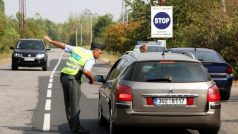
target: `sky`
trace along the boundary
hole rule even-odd
[[[122,0],[25,0],[26,2],[26,14],[29,19],[30,16],[30,18],[34,17],[36,13],[40,14],[42,18],[51,20],[52,21],[58,23],[62,23],[67,20],[70,15],[80,15],[85,9],[89,9],[93,14],[104,15],[108,13],[112,14],[114,20],[118,20],[120,16],[122,8]],[[19,12],[19,0],[4,0],[5,6],[5,14],[8,16],[13,16],[15,17],[17,12]]]

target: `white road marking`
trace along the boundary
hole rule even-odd
[[[65,52],[63,50],[59,58],[58,62],[51,73],[48,85],[47,96],[48,99],[46,99],[45,110],[45,111],[49,112],[51,109],[51,99],[50,99],[52,96],[52,89],[51,91],[53,84],[53,79],[55,72],[61,61],[63,53]],[[43,127],[43,131],[50,131],[50,116],[52,116],[48,113],[45,113],[44,116]]]
[[[48,99],[47,98],[45,106],[45,110],[51,110],[51,101],[52,100]]]
[[[50,129],[50,114],[44,114],[44,118],[43,127],[43,131],[49,131]]]
[[[54,75],[55,71],[53,71],[52,70],[51,75]]]
[[[53,97],[52,96],[52,90],[48,89],[47,92],[47,98]]]
[[[52,83],[49,83],[48,85],[48,89],[51,89],[52,87]]]
[[[49,83],[53,83],[53,79],[49,79]]]

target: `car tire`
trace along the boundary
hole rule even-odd
[[[202,128],[204,129],[199,129],[199,133],[202,134],[218,134],[218,133],[220,129],[221,128]]]
[[[47,71],[47,62],[42,68],[43,71]]]
[[[229,100],[230,96],[230,92],[225,92],[222,96],[222,100]]]
[[[18,66],[12,64],[12,65],[11,69],[14,70],[18,70]]]
[[[112,134],[119,134],[119,129],[117,125],[113,122],[113,114],[112,109],[110,109],[110,113],[109,124],[109,133]]]
[[[106,119],[102,114],[102,109],[100,100],[100,96],[99,98],[98,105],[98,117],[99,123],[101,126],[105,126],[107,124],[107,120]]]

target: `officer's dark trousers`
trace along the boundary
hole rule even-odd
[[[80,110],[79,104],[81,92],[80,88],[81,84],[80,80],[75,80],[74,76],[70,75],[68,75],[61,73],[61,82],[63,90],[64,95],[64,99],[66,114],[67,119],[70,127],[72,131],[77,130],[80,126],[80,122],[79,118]]]

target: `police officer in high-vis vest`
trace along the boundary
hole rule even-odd
[[[80,88],[82,80],[82,74],[83,74],[89,79],[89,83],[92,84],[94,83],[94,77],[91,71],[92,68],[95,63],[95,59],[97,59],[101,56],[104,46],[99,44],[96,44],[92,43],[91,46],[91,50],[87,50],[83,48],[71,46],[61,42],[52,40],[49,36],[44,36],[45,41],[46,40],[50,43],[58,47],[63,49],[67,52],[70,53],[70,58],[67,60],[65,65],[61,72],[61,82],[64,94],[64,98],[66,114],[67,119],[70,127],[73,132],[84,133],[89,133],[89,130],[86,129],[81,126],[79,118],[80,110],[79,103],[81,92]]]

